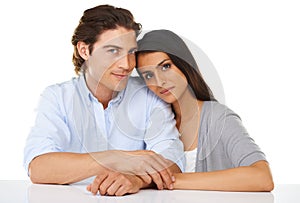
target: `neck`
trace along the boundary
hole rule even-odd
[[[184,145],[184,150],[187,151],[191,150],[197,147],[199,126],[201,112],[203,101],[197,100],[191,93],[187,88],[186,92],[175,102],[171,104],[175,113],[176,122],[176,126],[178,129],[181,135],[180,139],[181,139]]]
[[[187,89],[181,97],[173,103],[172,102],[173,111],[174,109],[176,119],[179,118],[180,118],[181,122],[184,122],[188,120],[192,119],[192,117],[196,117],[195,113],[196,114],[200,113],[199,102],[201,103],[203,102],[198,100],[191,94],[190,90]]]
[[[117,94],[119,92],[116,92],[108,88],[102,84],[98,81],[97,81],[87,73],[83,73],[85,74],[85,78],[88,89],[92,92],[93,96],[95,96],[100,103],[102,103],[104,109],[107,108],[109,101],[113,99]]]

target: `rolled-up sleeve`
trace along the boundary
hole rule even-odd
[[[30,163],[35,157],[46,153],[53,152],[59,152],[64,151],[62,146],[66,146],[69,141],[69,132],[68,128],[66,124],[66,118],[64,117],[60,107],[59,100],[54,90],[56,88],[53,86],[45,89],[43,93],[41,94],[40,99],[38,106],[36,110],[36,118],[34,126],[31,129],[25,145],[24,152],[24,158],[23,163],[26,171],[28,172],[28,168]]]

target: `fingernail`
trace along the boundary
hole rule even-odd
[[[174,188],[173,184],[170,184],[170,189],[172,190]]]
[[[175,180],[175,176],[172,176],[171,178],[174,183],[176,179]]]

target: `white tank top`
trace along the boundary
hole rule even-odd
[[[186,163],[185,171],[183,172],[195,172],[196,161],[197,151],[197,146],[194,150],[188,151],[183,152],[185,153]]]

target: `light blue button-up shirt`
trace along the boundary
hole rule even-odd
[[[40,97],[35,124],[31,130],[26,142],[24,153],[24,167],[28,172],[28,166],[32,159],[39,155],[51,152],[69,152],[84,153],[116,149],[125,150],[139,150],[143,149],[152,150],[162,155],[166,158],[176,163],[183,171],[185,163],[182,143],[179,139],[179,134],[175,126],[174,116],[169,105],[163,102],[150,91],[139,77],[131,77],[128,82],[127,87],[109,102],[108,106],[105,110],[102,105],[92,94],[87,87],[83,75],[66,82],[47,87]]]

